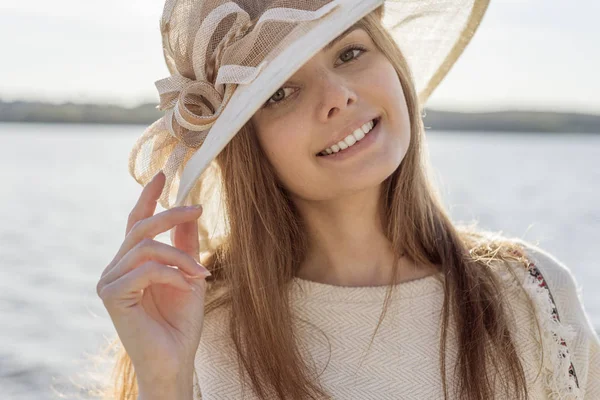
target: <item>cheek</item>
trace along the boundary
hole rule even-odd
[[[306,163],[305,154],[309,148],[308,137],[305,128],[305,121],[293,119],[285,118],[269,125],[268,129],[263,129],[258,134],[258,138],[261,146],[266,156],[280,179],[285,183],[289,177],[294,175],[294,171]]]
[[[386,60],[380,62],[377,69],[377,73],[370,74],[369,85],[372,89],[372,92],[382,104],[387,109],[388,113],[395,114],[399,112],[403,115],[403,110],[407,109],[406,101],[403,93],[403,89],[398,75],[392,65]]]
[[[370,92],[373,97],[373,102],[380,105],[383,109],[390,129],[390,133],[393,137],[395,141],[399,141],[398,145],[406,148],[410,139],[410,121],[407,103],[403,92],[403,88],[397,73],[389,61],[386,59],[379,64],[376,73],[370,75],[369,85],[371,89]]]
[[[395,69],[387,59],[381,59],[369,75],[368,88],[363,92],[368,94],[368,102],[377,105],[382,112],[383,124],[381,140],[379,148],[373,156],[378,162],[365,174],[365,179],[359,184],[368,184],[368,182],[379,182],[396,170],[406,155],[411,139],[411,127],[408,109],[401,82]]]

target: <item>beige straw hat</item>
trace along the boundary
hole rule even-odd
[[[164,116],[149,126],[135,144],[130,154],[129,172],[144,187],[161,169],[166,175],[165,189],[158,202],[166,209],[181,205],[202,204],[204,211],[198,222],[201,251],[210,251],[218,245],[226,232],[227,218],[220,204],[219,171],[214,159],[224,147],[261,106],[306,62],[327,44],[377,7],[384,5],[383,23],[397,42],[410,67],[422,106],[461,54],[473,35],[483,17],[489,0],[404,0],[388,1],[364,0],[166,0],[160,24],[164,56],[171,76],[154,82],[160,96],[159,109],[165,112]]]

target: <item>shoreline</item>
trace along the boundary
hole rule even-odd
[[[566,112],[513,110],[474,112],[453,112],[425,108],[423,112],[423,120],[426,130],[454,131],[467,132],[472,131],[530,133],[579,133],[600,134],[600,115]],[[0,122],[21,123],[60,123],[148,125],[165,115],[157,107],[155,103],[144,103],[132,108],[115,105],[72,103],[55,104],[51,103],[22,101],[5,102],[0,99]]]

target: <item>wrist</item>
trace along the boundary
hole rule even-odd
[[[185,371],[181,371],[174,379],[165,381],[165,380],[160,381],[156,379],[151,381],[145,381],[138,379],[138,400],[157,400],[161,399],[186,400],[193,400],[193,370],[187,370]]]

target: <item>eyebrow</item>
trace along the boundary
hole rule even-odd
[[[355,24],[349,28],[341,34],[326,45],[322,50],[327,51],[332,48],[335,44],[341,40],[350,33],[355,30],[359,28],[358,24]]]

